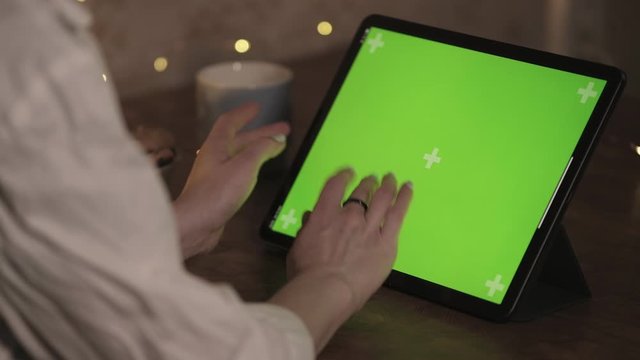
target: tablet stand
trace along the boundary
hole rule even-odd
[[[562,224],[556,232],[555,236],[549,239],[551,243],[545,249],[534,270],[533,278],[526,287],[510,321],[528,321],[553,312],[568,306],[574,303],[586,300],[591,296],[589,289],[564,227]]]

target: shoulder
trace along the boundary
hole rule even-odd
[[[43,61],[50,62],[67,53],[74,48],[80,38],[85,37],[91,21],[90,14],[70,0],[1,0],[0,6],[0,66],[5,67],[15,64],[38,62],[41,66]]]
[[[16,102],[20,97],[25,97],[30,85],[49,81],[55,73],[70,72],[81,62],[88,62],[92,55],[88,45],[90,42],[88,28],[91,22],[91,16],[82,8],[77,6],[73,0],[0,0],[0,106],[5,107]]]

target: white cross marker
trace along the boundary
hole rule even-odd
[[[382,33],[378,33],[375,38],[367,40],[367,44],[370,46],[369,51],[370,53],[374,53],[377,49],[384,46],[384,42],[382,40]]]
[[[423,159],[427,161],[427,163],[424,168],[430,169],[433,163],[440,163],[441,159],[438,155],[439,150],[438,148],[434,148],[431,154],[428,153],[424,155]]]
[[[296,211],[294,210],[296,209],[290,209],[290,211],[286,214],[281,217],[282,225],[283,229],[287,229],[290,225],[293,225],[297,223],[298,219],[294,216]]]
[[[503,291],[505,287],[505,285],[501,283],[502,275],[498,274],[497,273],[494,280],[488,280],[485,282],[485,286],[489,288],[487,296],[488,294],[489,298],[494,296],[496,291]]]
[[[594,84],[593,82],[589,82],[586,88],[580,88],[577,90],[577,94],[581,95],[581,100],[579,101],[583,104],[585,104],[589,98],[594,97],[598,94],[597,93],[594,89]]]

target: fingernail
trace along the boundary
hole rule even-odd
[[[355,169],[353,167],[349,166],[344,168],[343,168],[339,171],[345,172],[347,173],[350,179],[355,177]]]
[[[281,143],[285,143],[286,141],[286,136],[283,134],[278,134],[270,137],[277,142]]]
[[[413,183],[411,181],[407,181],[405,184],[409,189],[413,189]]]

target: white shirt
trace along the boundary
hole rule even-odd
[[[155,171],[126,132],[113,90],[102,78],[105,68],[88,30],[90,16],[72,0],[0,0],[0,325],[6,330],[0,343],[0,359],[10,357],[11,337],[35,359],[313,359],[313,344],[305,325],[291,311],[272,305],[243,303],[230,286],[209,284],[188,274],[182,265],[177,232],[170,201]]]

